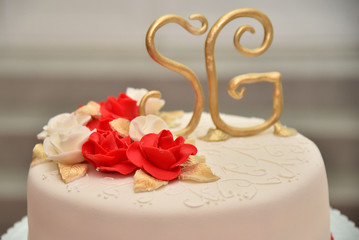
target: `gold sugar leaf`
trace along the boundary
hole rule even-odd
[[[181,173],[178,178],[181,180],[186,180],[203,183],[211,182],[216,181],[221,178],[217,177],[219,176],[214,175],[212,171],[209,166],[205,163],[199,163],[183,168],[182,167]]]
[[[179,126],[181,124],[176,123],[176,120],[181,119],[184,115],[184,111],[180,110],[176,111],[166,112],[161,112],[157,115],[165,121],[170,128],[174,128]]]
[[[48,162],[50,160],[47,160],[47,156],[43,149],[43,144],[39,143],[40,144],[36,144],[33,149],[32,160],[30,167],[32,167],[36,165],[44,162]]]
[[[137,192],[142,192],[151,191],[155,190],[163,186],[168,184],[168,182],[166,181],[159,180],[149,175],[142,170],[140,169],[138,170],[137,170],[134,176],[134,192],[139,193]]]
[[[87,103],[88,104],[81,107],[75,111],[76,113],[85,114],[91,115],[92,117],[97,118],[101,117],[100,106],[97,102],[91,101],[90,101]]]
[[[68,164],[58,163],[58,166],[59,172],[64,183],[68,183],[80,178],[84,176],[87,172],[88,168],[88,164],[86,163],[72,164]]]
[[[198,137],[199,139],[204,141],[211,142],[224,141],[230,138],[230,135],[229,135],[222,131],[218,129],[210,128],[205,136],[199,137]]]
[[[298,133],[296,129],[292,128],[289,128],[283,125],[279,122],[276,122],[274,125],[274,134],[278,136],[284,137],[288,137],[296,135]]]
[[[186,162],[182,164],[181,163],[181,168],[189,167],[190,166],[200,163],[204,163],[205,161],[205,156],[201,155],[190,155]]]
[[[129,131],[130,121],[128,119],[122,118],[117,118],[109,123],[112,129],[118,132],[121,137],[127,137],[129,135]]]

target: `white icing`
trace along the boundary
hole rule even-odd
[[[200,239],[216,240],[221,239],[232,240],[236,239],[253,240],[329,240],[329,207],[326,174],[322,158],[316,146],[301,135],[285,138],[276,136],[269,130],[257,136],[242,138],[231,138],[226,141],[210,143],[196,139],[196,145],[200,155],[204,155],[207,163],[215,174],[221,178],[218,182],[198,183],[171,181],[168,186],[155,191],[135,194],[133,190],[133,177],[100,173],[91,167],[85,184],[77,184],[75,190],[68,192],[67,185],[63,183],[58,175],[49,174],[57,168],[54,163],[44,163],[31,168],[29,173],[28,190],[29,240],[51,239],[56,240],[66,239],[70,240],[85,239],[91,240],[100,239],[112,240],[123,239],[195,240]],[[203,114],[199,127],[189,138],[204,135],[209,127],[213,127],[208,114]],[[224,115],[226,121],[234,125],[249,125],[248,119]],[[185,119],[189,119],[191,115],[186,113]],[[41,180],[45,173],[47,181]]]
[[[137,117],[131,121],[129,128],[129,135],[133,141],[138,141],[145,135],[151,133],[158,133],[163,130],[165,129],[169,129],[169,128],[165,121],[161,118],[155,115],[151,115],[141,116]]]
[[[43,127],[43,131],[37,135],[37,136],[39,140],[43,140],[47,137],[51,136],[53,134],[60,133],[71,130],[72,128],[76,128],[84,125],[91,120],[91,115],[72,113],[62,113],[51,118],[46,126]]]
[[[49,136],[44,139],[43,146],[44,151],[46,154],[48,159],[57,162],[68,164],[73,164],[82,162],[84,159],[82,153],[82,145],[87,141],[89,137],[92,132],[86,127],[81,125],[79,126],[75,126],[71,128],[58,132],[53,133]]]
[[[164,105],[165,104],[165,100],[156,98],[149,98],[145,106],[145,113],[148,114],[157,114]],[[133,99],[137,101],[137,105],[139,105],[144,95],[148,93],[148,90],[143,88],[139,89],[131,88],[127,88],[126,93],[126,95]]]

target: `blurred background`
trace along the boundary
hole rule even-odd
[[[285,105],[281,121],[313,140],[321,150],[327,170],[331,205],[359,224],[359,99],[358,95],[359,85],[359,1],[355,0],[303,0],[299,1],[259,0],[225,1],[201,0],[197,1],[137,0],[132,1],[114,0],[30,0],[0,0],[0,193],[0,235],[26,214],[26,180],[33,147],[38,141],[36,135],[53,115],[65,112],[70,112],[91,100],[99,101],[123,91],[129,86],[161,91],[166,102],[165,110],[183,109],[191,112],[194,100],[191,86],[185,78],[158,65],[146,54],[145,35],[149,26],[156,18],[169,13],[177,14],[186,18],[193,13],[200,13],[206,16],[210,26],[223,14],[233,9],[249,7],[261,10],[271,19],[274,29],[274,40],[270,49],[261,56],[250,58],[238,54],[233,45],[233,34],[240,25],[249,24],[255,27],[256,34],[245,33],[242,40],[243,45],[254,48],[260,45],[263,37],[263,29],[256,20],[246,18],[233,21],[221,32],[216,44],[216,59],[219,82],[220,112],[266,118],[271,114],[272,88],[271,84],[259,84],[248,87],[245,98],[240,101],[233,100],[226,94],[226,85],[232,77],[243,73],[277,71],[282,73]],[[156,43],[161,53],[190,67],[198,75],[207,96],[207,85],[203,51],[205,36],[193,36],[177,25],[171,23],[160,29],[156,37]],[[199,22],[193,21],[194,26],[199,26]]]

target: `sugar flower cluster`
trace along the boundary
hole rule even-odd
[[[164,103],[164,99],[148,99],[145,108],[147,116],[139,116],[138,109],[142,98],[148,90],[129,88],[126,93],[120,93],[117,98],[111,96],[99,103],[91,101],[86,105],[81,106],[74,112],[60,114],[50,119],[47,125],[43,127],[43,131],[37,135],[39,140],[43,140],[41,154],[35,154],[34,159],[41,155],[44,161],[52,161],[58,163],[62,169],[65,163],[67,167],[88,161],[97,170],[103,172],[115,172],[126,175],[136,172],[135,177],[144,175],[159,181],[168,181],[178,178],[184,169],[183,165],[191,160],[193,166],[201,162],[194,161],[197,149],[194,145],[187,143],[183,137],[175,137],[165,121],[158,114]],[[158,188],[146,186],[144,190],[141,186],[138,191],[148,191]],[[209,171],[211,179],[202,181],[212,181],[218,178]],[[188,181],[196,172],[186,173]],[[162,183],[158,186],[166,185]]]

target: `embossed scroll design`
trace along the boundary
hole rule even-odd
[[[190,69],[184,65],[180,63],[174,61],[161,55],[157,50],[154,42],[154,38],[157,31],[163,26],[169,23],[177,23],[185,29],[190,33],[194,35],[200,35],[206,32],[208,28],[208,22],[206,18],[202,15],[198,14],[194,14],[189,17],[190,20],[199,20],[201,23],[201,27],[197,28],[191,25],[188,21],[181,17],[176,15],[166,15],[159,18],[153,22],[148,31],[146,37],[146,44],[147,50],[150,56],[157,62],[161,65],[182,75],[189,80],[193,88],[196,95],[196,100],[194,108],[192,117],[187,126],[184,128],[174,133],[176,135],[188,136],[197,126],[200,120],[201,115],[203,110],[205,101],[203,91],[200,83],[195,73]],[[140,104],[140,114],[144,115],[144,106],[148,98],[155,97],[160,98],[161,96],[160,92],[156,91],[151,91],[144,97]]]
[[[253,27],[249,25],[240,26],[235,33],[234,38],[234,44],[237,50],[243,55],[253,57],[261,54],[268,49],[271,44],[273,36],[273,30],[272,25],[268,17],[263,13],[255,9],[240,9],[229,12],[217,20],[210,30],[207,37],[205,47],[207,78],[209,86],[209,103],[211,116],[213,121],[217,128],[232,136],[238,137],[243,136],[248,136],[257,134],[263,131],[273,125],[278,121],[282,111],[283,105],[283,101],[281,81],[281,76],[279,72],[261,73],[251,73],[237,76],[232,79],[228,85],[228,91],[229,95],[236,99],[241,99],[244,95],[245,91],[244,87],[237,91],[238,87],[243,84],[250,84],[260,82],[269,82],[274,84],[273,103],[273,112],[270,118],[258,125],[252,127],[240,128],[228,125],[222,120],[219,114],[218,99],[218,82],[215,61],[214,52],[216,40],[220,32],[223,28],[228,23],[237,18],[244,17],[249,17],[254,18],[260,22],[264,29],[264,37],[261,46],[255,49],[250,49],[243,47],[240,43],[241,36],[247,31],[255,34],[255,31]]]

